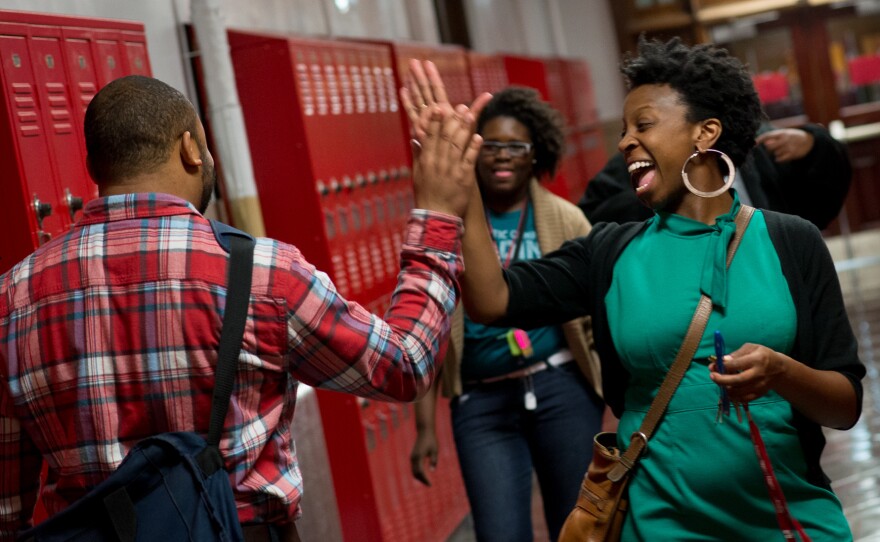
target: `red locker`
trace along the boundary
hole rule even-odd
[[[5,232],[0,238],[0,272],[4,272],[45,242],[62,233],[76,221],[85,202],[97,196],[97,188],[87,174],[82,122],[87,105],[98,89],[93,62],[95,51],[92,35],[112,28],[123,29],[132,36],[132,40],[145,45],[143,25],[133,22],[83,18],[23,12],[0,11],[0,150],[0,166],[4,173],[4,211],[0,217],[0,226]],[[41,522],[47,515],[39,499],[34,512],[34,522]],[[142,53],[147,75],[149,71],[145,48]],[[45,480],[46,468],[41,476]]]
[[[570,59],[561,59],[561,63],[571,111],[572,125],[570,135],[571,143],[575,149],[573,160],[581,172],[581,178],[569,177],[569,186],[573,201],[578,201],[583,194],[589,181],[607,163],[607,153],[605,149],[602,127],[598,115],[593,87],[588,64],[584,60]]]
[[[530,87],[536,89],[541,95],[543,99],[551,103],[555,108],[559,109],[560,96],[565,91],[560,88],[552,88],[551,84],[560,84],[560,79],[549,76],[552,73],[559,74],[549,68],[547,62],[543,59],[521,56],[507,55],[503,57],[508,79],[510,84]],[[569,190],[569,175],[575,174],[576,169],[565,162],[570,160],[568,153],[559,168],[556,177],[551,180],[545,180],[545,185],[549,190],[563,198],[571,200],[576,197]],[[565,113],[560,108],[560,113]]]
[[[508,86],[508,79],[503,57],[496,55],[490,55],[469,51],[467,55],[469,70],[474,96],[487,92],[493,93]]]
[[[396,90],[404,85],[408,72],[408,64],[411,59],[429,60],[433,62],[442,76],[449,100],[453,104],[463,103],[470,105],[475,95],[472,87],[466,50],[460,46],[450,45],[430,45],[422,43],[403,41],[372,41],[390,48],[394,70]],[[405,134],[409,134],[410,129],[408,119],[404,111],[400,111],[399,121]],[[407,151],[411,161],[410,149],[407,142]]]
[[[404,226],[413,203],[408,128],[397,97],[399,58],[391,45],[359,41],[321,40],[230,30],[229,39],[267,235],[295,244],[317,268],[328,272],[341,293],[380,314],[389,306],[389,296],[396,283]],[[408,473],[408,456],[415,437],[410,407],[357,399],[337,393],[319,391],[317,395],[343,535],[346,540],[414,541],[444,540],[462,520],[468,508],[455,457],[446,457],[444,475],[438,475],[434,488],[423,488]],[[467,83],[465,89],[453,85],[455,95],[469,102],[471,94],[463,50],[450,48],[456,60],[437,58],[443,71],[455,63]],[[445,491],[456,496],[447,507],[439,508],[434,505]],[[452,451],[451,433],[443,447]],[[443,528],[431,531],[432,522]]]
[[[599,120],[595,99],[595,94],[588,65],[586,61],[575,59],[567,59],[562,61],[568,87],[569,99],[572,115],[572,125],[578,127],[592,126],[598,124]]]
[[[63,232],[79,218],[79,211],[85,202],[97,196],[97,189],[89,177],[85,165],[85,148],[82,133],[82,121],[87,105],[100,86],[108,82],[111,72],[101,70],[102,46],[98,42],[111,42],[110,36],[125,36],[140,48],[139,56],[142,73],[149,73],[143,24],[131,22],[0,10],[0,62],[2,66],[2,98],[0,102],[0,144],[5,151],[0,155],[5,176],[7,200],[0,223],[6,232],[0,241],[0,272],[7,270],[41,244]],[[112,72],[114,77],[130,73],[127,60]]]
[[[551,191],[573,202],[578,201],[583,194],[589,179],[605,165],[606,157],[595,102],[594,93],[587,63],[583,60],[555,58],[538,58],[508,55],[503,58],[510,84],[529,86],[539,91],[544,99],[548,101],[563,114],[566,122],[566,153],[556,178],[546,185]]]

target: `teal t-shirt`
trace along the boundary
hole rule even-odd
[[[461,371],[463,381],[472,381],[499,376],[543,360],[559,351],[564,345],[564,336],[559,326],[552,326],[529,330],[528,333],[534,353],[530,357],[512,356],[506,336],[510,328],[488,326],[476,323],[465,316],[465,337]],[[502,264],[516,245],[517,232],[522,211],[518,210],[501,214],[487,213],[492,233]],[[529,204],[526,210],[526,218],[523,225],[522,240],[516,254],[511,256],[512,261],[539,258],[541,254],[535,227],[533,206]]]

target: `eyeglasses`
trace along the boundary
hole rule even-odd
[[[510,157],[522,157],[527,155],[532,149],[532,144],[524,142],[504,142],[488,140],[483,142],[480,150],[481,154],[489,156],[495,156],[505,149]]]

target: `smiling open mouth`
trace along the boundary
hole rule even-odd
[[[649,188],[654,179],[656,171],[653,163],[649,161],[636,161],[628,165],[627,171],[630,175],[632,184],[637,194],[641,194]]]

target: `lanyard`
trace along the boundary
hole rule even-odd
[[[489,232],[500,261],[503,268],[507,268],[515,258],[521,246],[527,217],[530,207],[530,201],[527,196],[525,203],[526,203],[521,213],[515,236],[515,240],[509,247],[505,257],[502,261],[498,248],[498,244],[494,237],[493,230],[488,210],[485,210],[487,223],[489,227]]]
[[[799,523],[791,514],[788,508],[786,500],[773,471],[764,443],[757,426],[751,416],[747,404],[743,404],[749,422],[752,439],[764,476],[766,486],[774,505],[778,523],[786,541],[796,541],[795,533],[799,534],[802,542],[810,542],[810,538]]]

